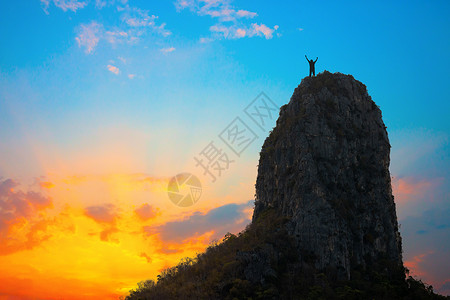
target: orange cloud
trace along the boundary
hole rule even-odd
[[[415,199],[418,197],[422,197],[429,191],[433,188],[442,183],[442,178],[426,179],[418,180],[412,177],[396,178],[395,176],[392,181],[392,187],[396,202],[404,203]]]
[[[90,206],[85,208],[85,215],[97,222],[100,223],[111,223],[111,224],[115,223],[118,216],[115,205],[113,204],[109,203],[107,204],[96,206]]]
[[[108,70],[116,75],[118,75],[120,72],[119,68],[116,67],[112,65],[107,65],[107,68]]]
[[[421,254],[415,256],[411,259],[407,261],[404,261],[404,266],[409,269],[411,275],[419,277],[422,277],[426,275],[426,272],[421,269],[420,270],[419,264],[424,261],[425,257],[429,255],[434,253],[434,251],[428,251],[428,252]]]
[[[19,183],[11,179],[0,181],[0,244],[2,245],[0,249],[0,254],[9,253],[23,249],[30,249],[48,237],[40,233],[45,231],[45,224],[40,220],[39,215],[43,210],[52,207],[53,203],[50,197],[45,196],[39,192],[31,191],[24,192],[19,189]],[[19,233],[16,229],[20,229]]]
[[[113,234],[118,232],[119,231],[118,229],[114,227],[110,227],[110,228],[104,230],[100,232],[100,239],[103,241],[109,241],[117,243],[120,241],[117,239],[112,238],[112,236]]]
[[[39,182],[39,184],[41,188],[45,188],[49,189],[54,187],[55,185],[53,183],[49,182]]]
[[[152,258],[150,256],[143,252],[143,253],[140,254],[140,256],[146,259],[148,263],[151,263],[152,262]]]
[[[167,186],[168,178],[152,176],[146,173],[60,176],[51,173],[33,186],[36,190],[25,190],[17,183],[11,180],[0,181],[0,236],[0,294],[22,299],[52,299],[56,298],[73,299],[115,299],[136,287],[137,282],[146,279],[155,279],[160,269],[177,264],[180,259],[187,256],[192,257],[206,248],[213,239],[222,237],[227,231],[236,232],[244,228],[250,215],[247,204],[227,204],[235,198],[229,194],[225,197],[213,198],[214,194],[205,188],[209,201],[205,201],[191,208],[183,209],[176,207],[167,197]],[[143,231],[143,225],[159,229],[158,234],[150,235]],[[227,190],[233,195],[242,195],[242,187],[237,185]],[[213,209],[217,203],[222,203],[219,209]],[[184,224],[187,230],[177,232]],[[7,283],[15,282],[12,289]]]
[[[134,211],[139,218],[144,221],[146,221],[155,217],[156,217],[157,213],[157,209],[153,208],[153,207],[146,203],[142,205]]]

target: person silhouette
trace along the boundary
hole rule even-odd
[[[311,73],[312,73],[314,77],[315,75],[315,63],[317,62],[318,58],[317,56],[315,61],[311,60],[313,59],[309,60],[306,55],[305,56],[305,57],[309,63],[310,67],[309,77],[311,77]]]

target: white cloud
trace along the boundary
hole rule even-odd
[[[130,41],[130,37],[128,33],[122,30],[115,29],[117,30],[106,31],[104,35],[104,37],[110,44],[114,45],[122,43],[126,41]]]
[[[116,67],[112,65],[107,65],[107,68],[108,70],[116,75],[118,75],[120,71],[119,68]]]
[[[277,25],[272,29],[263,24],[258,25],[257,23],[253,23],[250,27],[239,27],[235,25],[228,26],[221,24],[217,24],[210,27],[210,31],[214,33],[217,37],[221,38],[230,39],[237,39],[247,37],[255,37],[253,36],[265,37],[266,39],[270,39],[273,37],[273,33],[278,29]]]
[[[85,52],[89,54],[93,52],[100,41],[105,40],[113,46],[120,44],[126,43],[130,44],[138,42],[142,36],[150,30],[163,37],[168,37],[171,33],[166,27],[166,23],[161,23],[157,22],[158,16],[150,14],[148,10],[144,10],[137,7],[130,6],[127,0],[40,0],[44,10],[48,15],[48,7],[52,4],[66,12],[69,10],[74,12],[85,7],[90,3],[95,3],[95,7],[99,9],[116,4],[115,12],[123,23],[117,26],[106,28],[103,25],[93,21],[78,26],[76,40],[79,46],[85,48]]]
[[[257,13],[241,9],[236,9],[230,4],[231,0],[178,0],[174,3],[178,11],[188,8],[193,12],[200,16],[208,16],[219,21],[216,25],[210,26],[210,30],[215,38],[236,39],[247,37],[260,36],[270,40],[273,36],[274,31],[278,30],[278,25],[271,28],[262,23],[258,25],[257,23],[250,24],[246,23],[246,19],[251,19],[256,17]],[[199,42],[207,42],[211,39],[201,38]]]
[[[85,7],[88,3],[87,1],[71,0],[40,0],[42,5],[45,12],[48,13],[48,8],[50,4],[51,3],[52,3],[57,7],[61,9],[65,12],[69,10],[75,12],[79,9],[81,9]]]
[[[52,3],[57,7],[61,9],[65,12],[69,10],[75,12],[79,9],[86,7],[90,2],[94,2],[93,0],[83,0],[85,1],[77,0],[40,0],[41,3],[45,12],[48,14],[48,6]],[[95,8],[99,9],[116,4],[121,5],[126,5],[129,0],[95,0]]]
[[[161,25],[154,28],[158,33],[165,37],[166,37],[172,34],[169,30],[165,29],[166,23],[162,23]]]
[[[136,76],[136,74],[128,74],[128,78],[130,79],[134,79]]]
[[[173,47],[168,47],[170,48],[166,48],[160,49],[160,51],[166,54],[171,52],[175,51],[175,48]]]
[[[235,13],[240,17],[252,18],[257,16],[257,13],[251,12],[244,10],[239,10]]]
[[[96,47],[98,43],[103,30],[102,25],[99,24],[93,21],[89,24],[83,24],[79,26],[77,38],[75,38],[77,42],[79,47],[83,47],[85,48],[85,52],[88,54],[92,53]]]
[[[239,28],[236,31],[236,35],[238,38],[245,37],[245,36],[247,32],[245,29]]]
[[[232,28],[222,25],[214,25],[210,27],[210,31],[214,32],[219,33],[224,37],[227,38],[231,37]]]
[[[111,28],[104,28],[104,26],[94,21],[88,24],[81,24],[79,27],[76,39],[80,47],[84,47],[87,54],[92,53],[96,47],[100,40],[104,40],[114,46],[125,43],[130,44],[136,43],[150,30],[165,38],[172,33],[164,27],[166,27],[166,23],[157,24],[158,16],[150,15],[148,11],[135,7],[131,7],[127,4],[127,0],[111,0],[107,1],[97,1],[96,4],[99,8],[112,3],[118,3],[124,6],[117,6],[117,10],[123,23]],[[40,0],[43,1],[51,1],[49,0]]]
[[[134,7],[127,6],[124,8],[124,12],[121,17],[122,21],[130,27],[135,29],[142,28],[150,28],[163,36],[167,36],[171,34],[170,30],[165,29],[166,24],[164,23],[157,25],[156,23],[158,16],[149,14],[149,11]]]
[[[273,36],[273,32],[278,29],[278,25],[274,26],[274,29],[272,29],[263,24],[257,25],[259,24],[255,23],[251,25],[253,29],[252,33],[253,35],[262,36],[263,36],[267,39],[271,39]]]
[[[188,8],[199,15],[203,16],[208,15],[214,18],[218,18],[222,22],[228,22],[235,21],[241,18],[252,18],[257,16],[256,13],[241,9],[237,10],[231,6],[229,0],[179,0],[174,3],[178,11]]]

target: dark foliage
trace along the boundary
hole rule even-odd
[[[274,210],[267,210],[243,231],[237,235],[228,233],[221,243],[216,243],[208,247],[206,252],[199,254],[194,258],[185,258],[177,266],[164,270],[157,278],[157,282],[150,280],[139,283],[137,289],[131,291],[126,300],[149,299],[406,299],[450,299],[433,293],[433,288],[409,276],[405,281],[405,269],[393,270],[388,261],[381,260],[369,270],[357,266],[352,272],[352,279],[348,281],[337,281],[333,276],[333,270],[317,270],[313,267],[314,257],[305,253],[298,253],[294,241],[285,228],[289,220],[276,214]],[[386,268],[390,270],[389,276],[384,275]]]

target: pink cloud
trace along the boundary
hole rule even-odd
[[[157,25],[156,22],[159,16],[150,15],[148,11],[135,7],[127,6],[124,10],[124,12],[121,17],[122,21],[130,27],[131,29],[135,28],[150,28],[161,35],[165,37],[171,34],[171,32],[165,28],[166,24],[164,23]]]
[[[425,179],[418,180],[413,177],[409,177],[399,178],[394,177],[392,181],[392,187],[396,202],[403,203],[414,200],[418,198],[422,197],[429,191],[442,183],[443,178]]]
[[[177,10],[181,10],[187,8],[201,16],[208,15],[214,18],[218,18],[222,22],[233,22],[241,18],[253,18],[257,16],[257,13],[241,9],[237,10],[230,5],[230,1],[224,0],[189,0],[191,1],[183,0],[179,0],[175,3]]]
[[[94,21],[86,25],[87,24],[84,24],[80,25],[78,32],[78,36],[74,39],[77,41],[79,47],[84,47],[87,54],[91,54],[93,52],[97,45],[101,36],[102,26]]]
[[[210,27],[210,31],[215,35],[215,38],[236,39],[247,37],[252,37],[256,36],[263,37],[270,40],[273,36],[273,33],[278,29],[278,25],[271,28],[263,24],[259,24],[255,23],[251,24],[246,24],[245,19],[251,19],[256,17],[257,13],[241,9],[236,9],[230,5],[230,1],[226,0],[179,0],[175,3],[177,10],[181,10],[187,8],[201,16],[207,15],[213,18],[218,19],[218,23]],[[201,39],[202,43],[206,39]]]
[[[169,48],[164,48],[160,50],[162,52],[166,54],[172,52],[176,50],[174,47],[167,47]]]
[[[418,255],[417,255],[406,261],[404,261],[404,266],[410,271],[410,275],[423,281],[427,284],[431,284],[433,286],[434,290],[443,295],[450,295],[450,278],[448,278],[448,272],[446,277],[442,278],[433,272],[435,270],[430,270],[426,266],[428,260],[432,260],[432,256],[436,254],[434,251],[430,250],[426,252]]]
[[[237,39],[245,37],[252,37],[257,36],[264,37],[267,39],[271,39],[275,30],[279,29],[277,25],[272,29],[263,24],[257,25],[259,24],[253,23],[250,28],[243,27],[239,27],[235,25],[227,25],[217,24],[210,27],[210,31],[217,34],[222,37],[226,39]]]
[[[107,65],[107,68],[108,70],[116,75],[118,75],[120,71],[119,68],[116,67],[112,65]]]
[[[267,39],[271,39],[273,36],[273,32],[278,29],[278,26],[275,26],[274,29],[272,29],[263,24],[258,25],[257,23],[252,24],[252,25],[254,32],[254,34],[259,36],[264,35],[265,38]]]
[[[411,275],[419,277],[422,277],[426,275],[426,272],[422,270],[419,268],[419,264],[424,261],[425,257],[435,252],[431,251],[428,251],[428,252],[417,255],[413,257],[409,260],[408,261],[404,261],[404,266],[409,269]]]
[[[43,4],[45,13],[49,13],[48,12],[47,10],[51,2],[57,7],[61,9],[65,12],[69,10],[75,12],[79,9],[84,8],[88,3],[87,1],[71,0],[41,0],[41,4]]]
[[[129,36],[128,33],[122,30],[115,30],[113,31],[106,31],[105,34],[105,38],[110,44],[115,45],[123,42],[128,40]]]
[[[240,38],[243,37],[245,37],[246,33],[246,30],[244,29],[238,28],[236,31],[236,36]]]
[[[235,13],[240,17],[252,18],[257,16],[257,13],[252,12],[244,10],[239,10]]]
[[[98,44],[101,40],[105,40],[113,46],[120,43],[127,43],[132,44],[137,42],[142,35],[143,35],[150,29],[164,37],[168,36],[172,33],[165,28],[166,23],[156,24],[158,16],[150,15],[148,11],[136,7],[132,7],[127,4],[123,7],[117,8],[117,11],[120,12],[120,18],[123,23],[118,26],[110,27],[105,29],[103,25],[93,21],[88,24],[82,24],[78,27],[76,39],[79,47],[85,48],[85,52],[89,54],[93,53]],[[100,9],[106,2],[99,2],[96,4],[100,4]]]

